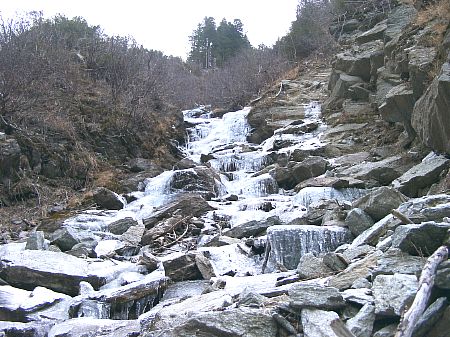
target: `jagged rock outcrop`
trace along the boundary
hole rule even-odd
[[[412,115],[412,124],[420,139],[428,146],[438,152],[450,154],[450,113],[450,63],[447,62],[442,66],[440,74],[435,78],[430,86],[425,92],[423,96],[416,102]]]

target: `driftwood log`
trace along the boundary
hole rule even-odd
[[[448,258],[448,247],[444,245],[438,248],[428,259],[422,271],[419,281],[419,287],[414,300],[411,306],[403,316],[398,327],[395,337],[410,337],[414,331],[416,324],[426,308],[434,283],[435,276],[437,268],[440,263]]]

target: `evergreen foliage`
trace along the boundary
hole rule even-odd
[[[198,24],[197,28],[190,37],[191,49],[189,56],[189,61],[200,66],[204,69],[214,68],[215,66],[221,67],[229,60],[243,50],[251,47],[247,37],[244,32],[241,20],[236,19],[232,22],[228,22],[224,18],[217,27],[214,18],[210,17],[205,17],[202,23]]]

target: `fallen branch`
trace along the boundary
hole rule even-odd
[[[283,82],[280,83],[280,88],[278,92],[275,96],[274,98],[278,97],[281,93],[283,89]]]
[[[152,241],[169,233],[176,229],[180,224],[184,223],[191,218],[191,216],[187,216],[182,218],[176,217],[171,218],[161,222],[156,225],[152,228],[146,231],[141,241],[145,244],[150,244]]]
[[[409,337],[411,336],[420,317],[425,310],[434,284],[434,279],[438,265],[448,257],[448,246],[441,246],[428,258],[422,271],[419,281],[419,287],[412,305],[402,318],[398,327],[395,337]]]
[[[166,248],[171,246],[178,242],[185,237],[188,232],[189,228],[189,224],[186,224],[186,228],[182,235],[181,235],[173,241],[161,246],[160,248]]]
[[[406,224],[412,224],[414,223],[410,218],[398,211],[394,209],[392,209],[390,213],[401,221]]]

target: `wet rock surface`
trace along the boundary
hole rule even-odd
[[[425,76],[437,53],[403,36],[416,11],[411,5],[400,5],[378,17],[379,24],[362,24],[361,19],[347,20],[342,27],[346,34],[353,34],[357,44],[337,55],[332,70],[319,66],[303,73],[299,79],[282,81],[279,96],[268,91],[253,108],[216,115],[200,108],[183,112],[189,137],[183,150],[187,157],[176,164],[173,170],[163,172],[150,161],[140,158],[128,162],[129,170],[136,173],[136,179],[126,184],[126,199],[103,187],[94,194],[96,207],[61,220],[56,228],[24,234],[23,240],[0,245],[0,335],[61,336],[293,336],[319,337],[340,336],[334,329],[338,321],[356,336],[394,336],[399,321],[417,293],[419,275],[427,259],[437,247],[445,244],[449,229],[450,206],[446,133],[448,98],[445,64],[429,88]],[[449,263],[447,259],[438,268],[432,299],[418,325],[417,334],[435,336],[449,327]],[[2,152],[11,149],[11,162],[1,161],[0,179],[10,179],[21,151],[1,138]],[[408,56],[403,45],[408,41]],[[412,140],[415,131],[419,139]]]

